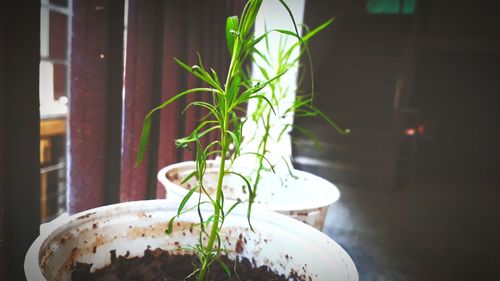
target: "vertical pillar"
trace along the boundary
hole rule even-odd
[[[122,89],[123,71],[123,28],[124,0],[76,0],[74,4],[72,51],[71,60],[71,91],[69,117],[69,141],[68,202],[68,211],[72,213],[109,203],[117,202],[120,178],[121,128]]]

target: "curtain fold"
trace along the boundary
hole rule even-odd
[[[221,76],[229,61],[225,40],[225,20],[229,15],[239,14],[243,6],[243,1],[210,1],[196,0],[178,1],[172,0],[158,1],[153,4],[148,1],[130,0],[127,48],[127,63],[125,77],[125,106],[124,141],[122,163],[122,183],[121,187],[122,201],[165,197],[165,191],[156,179],[157,170],[167,165],[182,161],[194,159],[194,150],[179,150],[175,148],[174,140],[187,134],[193,130],[207,112],[198,108],[191,108],[182,114],[183,109],[191,102],[198,99],[209,101],[209,95],[201,93],[188,96],[170,105],[154,117],[152,130],[145,159],[140,167],[134,167],[134,163],[142,127],[143,118],[150,109],[180,92],[189,88],[204,86],[201,82],[177,65],[173,59],[174,56],[189,65],[198,64],[197,52],[201,54],[205,66],[214,68]],[[215,136],[211,135],[203,140],[204,145]],[[159,15],[156,11],[163,11]],[[148,30],[147,26],[154,26]]]
[[[162,46],[163,58],[162,62],[161,101],[166,101],[183,89],[185,84],[184,75],[172,58],[183,55],[185,43],[183,39],[185,35],[183,30],[185,5],[183,0],[181,4],[177,1],[165,1],[163,13],[164,14]],[[178,103],[173,103],[159,114],[159,128],[157,152],[157,164],[156,169],[151,172],[156,176],[156,170],[167,165],[181,161],[181,153],[175,148],[174,139],[181,137],[181,105]],[[155,198],[164,198],[166,193],[162,185],[155,180],[156,184],[152,184],[154,192]]]
[[[90,0],[74,2],[71,78],[71,98],[69,124],[70,151],[69,170],[68,208],[71,213],[114,202],[161,198],[165,196],[164,189],[157,183],[156,174],[161,167],[180,161],[193,159],[193,151],[181,151],[175,148],[174,140],[190,132],[207,112],[191,109],[182,115],[182,111],[188,103],[199,98],[208,102],[209,95],[198,94],[180,100],[154,116],[148,148],[141,166],[134,166],[145,114],[155,106],[187,88],[203,85],[175,63],[172,57],[176,57],[189,64],[197,64],[197,51],[202,55],[206,66],[214,67],[222,78],[229,59],[225,41],[225,20],[229,15],[239,14],[244,4],[242,0],[219,0],[215,1],[193,0],[182,1],[172,0],[155,1],[129,0],[127,28],[125,70],[123,76],[123,48],[124,0]],[[204,144],[215,137],[213,133],[204,140]]]
[[[190,15],[189,17],[184,17],[184,25],[186,28],[186,42],[183,62],[190,66],[199,64],[197,53],[203,58],[205,57],[202,42],[203,37],[202,28],[202,20],[209,15],[203,14],[204,9],[199,5],[203,5],[202,1],[196,0],[185,0],[186,6],[186,13]],[[191,107],[183,113],[183,123],[184,123],[182,136],[186,136],[196,128],[198,121],[201,117],[201,110],[197,107]],[[191,75],[187,74],[185,88],[194,88],[204,86],[199,79],[193,75]],[[194,159],[195,148],[193,144],[187,149],[183,149],[183,155],[182,160],[186,161]],[[186,108],[188,104],[199,99],[207,93],[196,93],[191,95],[186,96],[182,109]]]
[[[151,180],[148,171],[155,168],[154,161],[154,154],[148,152],[154,151],[155,141],[150,141],[148,150],[140,166],[135,167],[135,159],[137,154],[144,117],[153,107],[158,104],[159,98],[158,94],[161,89],[161,71],[163,56],[162,43],[163,31],[163,1],[135,1],[129,1],[127,30],[126,61],[124,85],[124,104],[123,149],[122,148],[120,202],[145,199],[150,196],[147,187]],[[152,138],[156,135],[152,133]]]

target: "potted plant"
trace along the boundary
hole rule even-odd
[[[31,281],[41,281],[80,280],[71,276],[77,267],[79,276],[85,280],[114,280],[111,275],[100,274],[102,279],[85,279],[87,272],[105,268],[114,262],[121,263],[122,267],[117,269],[121,273],[120,280],[182,280],[190,274],[189,280],[196,280],[196,268],[192,264],[197,262],[197,257],[187,245],[197,245],[200,232],[198,213],[194,210],[186,213],[176,222],[174,231],[169,235],[165,235],[166,217],[177,215],[178,204],[164,200],[151,200],[124,203],[106,206],[86,211],[43,226],[40,235],[31,246],[26,256],[25,266],[26,280]],[[252,214],[252,222],[255,232],[247,227],[246,209],[237,207],[225,220],[224,226],[219,233],[224,247],[223,253],[233,260],[221,259],[232,274],[229,278],[219,262],[215,262],[210,270],[209,280],[238,280],[236,276],[243,280],[312,280],[319,281],[346,280],[358,280],[356,268],[347,254],[340,246],[324,234],[309,226],[283,215],[255,209]],[[262,272],[269,270],[277,273],[281,279],[259,278],[259,275],[244,279],[244,273],[249,269],[248,261]],[[162,279],[142,279],[137,276],[138,272],[145,275],[159,274],[164,275]],[[168,266],[158,266],[158,260],[169,260],[175,264]],[[204,209],[202,214],[209,218],[212,210]],[[235,265],[237,258],[239,263]]]
[[[93,209],[50,224],[41,229],[41,234],[33,244],[26,256],[25,269],[28,280],[165,280],[279,280],[357,280],[357,272],[348,255],[332,240],[317,230],[281,215],[262,210],[252,210],[251,205],[238,202],[226,202],[223,189],[225,174],[231,174],[243,180],[251,199],[254,187],[244,175],[229,169],[228,165],[241,154],[243,121],[238,118],[236,113],[237,107],[251,99],[268,100],[260,92],[265,86],[280,77],[282,73],[262,83],[243,85],[243,63],[249,56],[253,48],[262,38],[253,38],[252,27],[263,0],[248,0],[241,17],[228,17],[226,30],[228,46],[231,54],[231,61],[225,83],[221,83],[215,71],[206,69],[199,57],[199,64],[191,67],[177,60],[178,64],[206,83],[209,87],[189,89],[180,93],[151,111],[146,118],[138,158],[138,164],[142,159],[151,124],[151,115],[179,98],[194,93],[201,93],[212,96],[213,103],[195,101],[189,105],[206,108],[214,118],[202,122],[187,136],[175,142],[181,148],[194,143],[196,155],[196,169],[186,176],[186,180],[197,179],[195,184],[180,202],[167,202],[163,200],[143,201],[124,203]],[[218,181],[213,195],[207,191],[204,180],[208,166],[207,158],[215,154],[220,155]],[[200,138],[211,132],[218,132],[221,137],[203,147]],[[198,198],[196,204],[188,204],[191,198]],[[283,1],[279,0],[288,12],[288,8]],[[231,145],[234,149],[234,153],[229,153]]]
[[[297,66],[302,55],[307,53],[307,49],[297,50],[304,43],[308,43],[313,36],[330,25],[333,18],[305,34],[301,39],[290,45],[286,43],[289,37],[296,39],[296,34],[287,30],[265,30],[261,44],[265,45],[262,52],[256,49],[252,51],[253,68],[257,71],[260,78],[250,80],[267,85],[262,91],[267,99],[256,100],[253,112],[246,121],[241,156],[231,163],[231,169],[245,176],[253,186],[251,196],[248,196],[244,180],[231,174],[227,174],[223,187],[226,198],[233,201],[244,201],[264,209],[283,213],[322,230],[327,208],[339,198],[338,189],[330,182],[307,172],[294,170],[287,150],[283,153],[281,147],[286,147],[288,138],[282,141],[283,137],[293,128],[314,140],[314,135],[305,128],[293,124],[293,117],[318,117],[324,120],[341,134],[348,134],[349,130],[340,129],[330,118],[313,106],[312,95],[302,95],[289,102],[289,88],[281,84],[282,73]],[[192,160],[166,166],[158,172],[158,178],[167,190],[167,198],[174,200],[182,200],[194,185],[196,180],[184,180],[197,166]],[[214,192],[218,173],[218,160],[210,161],[204,179],[209,192]],[[268,36],[272,32],[281,33],[276,52],[270,47]],[[252,77],[250,72],[246,77]]]

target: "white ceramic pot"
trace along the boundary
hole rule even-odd
[[[327,180],[307,172],[293,169],[292,175],[287,171],[280,171],[276,173],[269,171],[263,172],[260,180],[254,207],[282,213],[322,230],[328,207],[339,199],[340,194],[336,186]],[[158,174],[158,179],[165,187],[168,199],[178,202],[188,193],[188,189],[194,185],[196,180],[192,178],[181,186],[181,181],[195,169],[195,163],[190,161],[170,165],[160,170]],[[248,201],[248,196],[243,179],[233,174],[229,174],[225,176],[223,189],[226,200],[225,206],[229,206],[237,200]],[[219,171],[217,162],[210,160],[207,164],[207,169],[205,174],[204,183],[209,192],[214,192]],[[254,177],[254,168],[248,166],[236,165],[232,169],[246,176]],[[193,198],[192,203],[199,199]]]
[[[183,252],[178,245],[193,245],[199,237],[195,227],[192,233],[186,230],[199,219],[196,211],[188,212],[179,219],[180,224],[169,237],[164,233],[167,219],[176,213],[177,205],[163,200],[150,200],[124,203],[97,208],[69,217],[63,218],[43,228],[41,234],[34,242],[27,253],[24,266],[27,280],[32,281],[48,280],[53,281],[70,280],[71,266],[78,262],[93,263],[92,270],[104,267],[110,263],[110,251],[115,250],[117,256],[129,253],[130,257],[143,255],[148,246],[167,250],[174,254]],[[248,229],[245,210],[236,208],[233,214],[226,217],[222,235],[226,247],[230,252],[230,257],[243,256],[255,260],[257,266],[266,265],[278,273],[287,274],[294,270],[312,280],[321,281],[347,280],[356,281],[358,277],[355,266],[345,251],[334,241],[314,228],[282,215],[261,210],[255,210],[252,222],[256,232]],[[240,234],[248,241],[240,252],[233,251],[238,240],[241,240]]]

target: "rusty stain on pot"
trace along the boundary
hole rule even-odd
[[[179,179],[179,173],[177,169],[175,169],[173,170],[168,173],[167,174],[167,178],[173,181],[178,181]]]
[[[241,254],[243,251],[243,239],[242,234],[240,234],[235,247],[235,251],[236,253]]]
[[[92,249],[92,252],[95,253],[98,247],[102,246],[107,242],[110,240],[104,238],[104,236],[97,236],[95,240],[91,245]]]
[[[73,238],[73,234],[71,232],[67,232],[69,233],[65,233],[59,240],[58,243],[61,245],[63,245],[66,241],[71,239]]]
[[[45,248],[45,250],[39,252],[39,257],[40,265],[42,268],[46,267],[47,262],[48,260],[53,254],[52,250],[49,248]],[[42,245],[42,249],[44,248]]]
[[[151,225],[147,227],[139,226],[141,227],[136,227],[132,226],[127,230],[126,237],[129,238],[133,239],[146,236],[150,237],[154,235],[158,232],[157,229],[165,229],[169,226],[168,225],[167,223],[163,223],[159,224]]]
[[[290,211],[280,211],[279,213],[289,216],[309,225],[310,225],[320,230],[321,230],[324,224],[324,220],[326,216],[327,208],[328,207],[319,207],[321,208],[306,209],[302,210]]]
[[[78,252],[78,248],[76,247],[74,247],[71,252],[69,260],[70,261],[69,263],[73,265],[77,260]]]
[[[148,218],[147,214],[145,212],[141,211],[142,212],[138,212],[137,215],[139,218]]]

